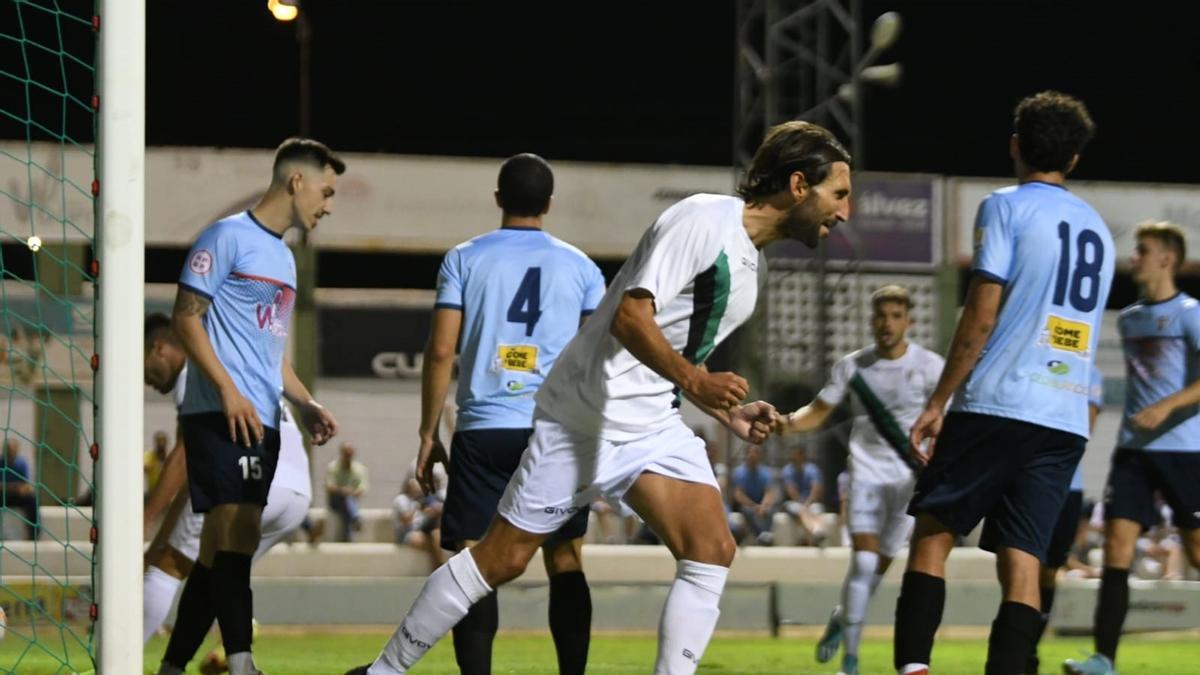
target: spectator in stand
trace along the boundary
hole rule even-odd
[[[790,462],[782,469],[782,482],[784,493],[784,510],[794,518],[805,534],[804,542],[813,545],[820,545],[826,537],[821,517],[824,512],[824,497],[825,493],[822,472],[815,463],[808,461],[805,448],[798,444],[793,450]]]
[[[40,529],[40,515],[36,490],[31,481],[31,474],[28,461],[20,455],[20,444],[17,438],[6,438],[5,443],[5,450],[0,461],[0,471],[3,475],[3,503],[6,507],[0,514],[8,510],[22,510],[24,514],[24,523],[27,529],[29,539],[37,540]],[[0,536],[3,536],[3,529],[0,525]]]
[[[365,466],[354,459],[356,448],[348,442],[341,445],[339,457],[328,464],[325,484],[330,511],[338,515],[341,522],[339,541],[346,542],[351,541],[351,532],[361,531],[361,520],[359,514],[359,501],[368,489],[368,472]]]
[[[733,474],[734,505],[736,510],[744,516],[749,534],[754,536],[756,543],[769,546],[774,542],[771,527],[772,517],[779,502],[779,494],[774,474],[768,467],[763,465],[763,448],[759,445],[748,445],[743,463],[736,467]]]
[[[161,430],[154,433],[154,447],[144,453],[143,458],[143,467],[145,482],[144,495],[148,496],[158,482],[168,451],[168,435]]]

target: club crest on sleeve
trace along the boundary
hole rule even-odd
[[[206,249],[201,249],[194,252],[189,260],[188,264],[190,271],[196,274],[201,275],[207,274],[211,269],[213,261],[212,253]]]

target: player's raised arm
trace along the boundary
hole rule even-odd
[[[635,288],[626,293],[619,304],[609,329],[611,334],[636,358],[655,372],[675,384],[697,405],[724,423],[729,424],[728,414],[721,414],[738,405],[747,395],[748,385],[745,379],[731,372],[711,373],[692,364],[672,348],[655,321],[655,299],[645,289]]]
[[[191,362],[197,365],[219,393],[224,413],[228,421],[231,439],[248,447],[261,443],[263,436],[262,423],[253,404],[241,393],[214,351],[203,323],[202,318],[211,305],[211,299],[181,285],[178,289],[172,316],[172,327],[178,336]]]
[[[307,388],[295,373],[289,359],[285,357],[282,360],[281,370],[283,387],[283,396],[296,408],[301,422],[311,435],[313,442],[321,446],[334,437],[339,432],[339,426],[332,413],[314,399]]]

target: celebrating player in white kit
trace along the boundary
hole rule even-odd
[[[905,339],[911,320],[912,299],[906,287],[890,285],[878,289],[871,297],[872,312],[871,325],[876,344],[844,356],[832,369],[830,380],[812,402],[788,416],[782,428],[786,433],[816,430],[848,394],[852,393],[853,424],[849,445],[849,524],[854,554],[843,585],[841,604],[835,609],[817,649],[817,661],[825,663],[836,654],[844,636],[846,646],[840,673],[856,675],[858,671],[858,648],[868,604],[897,552],[906,544],[914,519],[906,513],[915,482],[915,461],[909,453],[907,431],[916,420],[939,378],[944,364],[942,357]]]
[[[760,443],[776,423],[775,409],[763,402],[740,405],[749,386],[734,372],[711,373],[702,366],[714,348],[752,314],[765,265],[759,249],[773,241],[792,237],[814,248],[822,235],[849,215],[850,156],[826,129],[797,120],[773,127],[760,147],[736,197],[702,194],[689,197],[666,210],[644,236],[609,288],[596,312],[561,354],[537,395],[533,435],[488,532],[478,544],[457,554],[431,576],[410,611],[373,665],[350,671],[374,675],[404,673],[493,588],[518,576],[549,534],[597,498],[624,499],[662,539],[677,560],[677,572],[661,617],[656,673],[694,673],[718,619],[718,604],[736,547],[726,523],[722,500],[702,441],[683,423],[678,408],[683,395],[746,441]]]

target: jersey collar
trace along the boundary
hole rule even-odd
[[[254,215],[251,210],[247,209],[246,214],[250,220],[265,232],[278,239],[282,239],[283,235],[268,228],[259,221]]]

